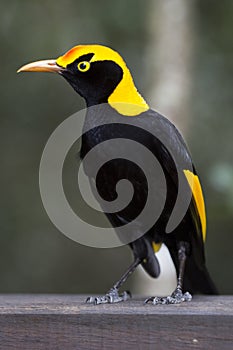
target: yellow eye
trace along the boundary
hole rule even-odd
[[[90,62],[86,61],[82,61],[84,62],[79,62],[77,66],[78,70],[82,72],[85,72],[89,70],[90,68],[90,64],[91,66]]]

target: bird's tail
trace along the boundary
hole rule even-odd
[[[205,265],[201,267],[197,266],[197,265],[191,257],[186,260],[186,264],[185,268],[183,286],[184,284],[184,290],[186,290],[192,293],[196,294],[200,293],[201,294],[205,294],[214,295],[218,294],[217,288],[216,287],[210,276],[208,271]]]

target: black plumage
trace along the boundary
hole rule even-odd
[[[134,255],[134,262],[116,284],[103,297],[90,297],[87,301],[91,303],[103,303],[123,301],[127,299],[127,293],[119,294],[119,288],[140,263],[151,277],[158,277],[160,273],[160,267],[154,251],[163,243],[168,247],[177,271],[177,287],[171,296],[161,298],[153,297],[146,300],[155,303],[179,303],[191,299],[191,294],[182,292],[184,288],[193,293],[215,294],[217,291],[208,273],[205,263],[204,245],[206,225],[205,209],[201,186],[190,154],[180,133],[170,121],[155,111],[151,110],[136,88],[129,70],[120,55],[111,49],[100,45],[78,45],[56,60],[38,61],[22,67],[19,71],[43,71],[56,72],[63,76],[79,95],[85,99],[88,108],[82,138],[82,145],[80,155],[83,160],[84,169],[92,184],[93,170],[91,164],[85,164],[85,156],[98,145],[104,145],[96,154],[97,159],[102,161],[102,165],[97,174],[96,181],[96,186],[100,195],[105,201],[112,202],[117,198],[117,185],[121,179],[128,180],[133,187],[133,197],[126,207],[110,214],[103,204],[103,210],[123,243],[129,243]],[[165,179],[166,193],[163,188],[163,183],[157,175],[152,178],[152,188],[145,173],[151,173],[153,166],[145,157],[143,152],[134,150],[138,144],[142,145],[154,156],[161,168]],[[140,213],[145,209],[149,196],[151,200],[150,217],[153,217],[154,209],[164,203],[159,216],[147,230],[142,232],[142,228],[147,224],[141,221]],[[185,211],[176,224],[168,229],[178,199],[181,204],[188,203]],[[134,230],[130,234],[134,239],[129,240],[122,234],[121,228],[131,222],[135,222]],[[123,155],[131,152],[133,161]],[[126,146],[123,140],[128,140],[132,142]],[[103,142],[117,140],[112,144]],[[116,147],[120,155],[116,156]]]
[[[210,278],[205,265],[204,246],[201,223],[193,197],[182,221],[171,233],[166,233],[166,226],[176,201],[178,188],[178,177],[176,165],[171,154],[161,141],[145,130],[151,128],[156,129],[158,136],[162,134],[171,150],[187,164],[187,169],[192,163],[191,157],[182,137],[173,124],[167,119],[153,110],[149,110],[133,118],[132,123],[128,125],[125,124],[125,117],[121,115],[110,106],[106,104],[99,107],[90,108],[87,112],[80,155],[82,160],[88,152],[103,141],[115,139],[130,139],[142,144],[151,151],[159,162],[166,177],[167,195],[164,208],[159,219],[145,235],[130,244],[135,257],[140,259],[145,270],[153,277],[158,277],[160,270],[157,259],[152,248],[152,242],[165,244],[168,248],[178,273],[179,269],[179,262],[178,258],[179,242],[185,242],[188,248],[187,253],[186,268],[184,276],[184,288],[194,293],[203,293],[208,294],[217,293],[214,285]],[[112,152],[107,143],[104,152],[97,154],[105,164],[99,171],[97,176],[96,183],[99,193],[105,200],[112,201],[117,198],[116,185],[120,179],[128,179],[134,187],[134,195],[130,204],[120,212],[110,214],[106,214],[113,227],[118,227],[136,219],[143,208],[147,199],[147,180],[142,170],[136,165],[128,160],[122,159],[114,159],[106,164],[104,159],[110,157]],[[154,194],[154,201],[159,201],[162,194],[156,186]],[[101,121],[104,125],[95,128],[96,120]],[[134,126],[137,118],[142,128]],[[87,176],[92,176],[90,167],[86,172]],[[91,127],[90,132],[84,131]],[[123,242],[125,237],[121,237]]]

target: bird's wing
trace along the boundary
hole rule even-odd
[[[157,150],[156,154],[163,164],[164,170],[176,188],[179,184],[177,182],[177,174],[174,167],[174,163],[172,162],[172,158],[175,158],[175,163],[182,168],[179,169],[184,176],[186,181],[191,189],[192,193],[191,203],[190,204],[188,210],[191,217],[194,222],[196,228],[197,234],[201,236],[202,241],[205,241],[206,231],[206,219],[204,199],[200,182],[194,166],[192,160],[190,153],[180,133],[177,129],[169,120],[153,110],[149,110],[142,115],[140,121],[143,129],[145,129],[149,124],[152,130],[156,130],[155,134],[159,137],[160,140],[164,140],[164,144],[159,146],[157,140],[154,141],[154,146]],[[182,195],[186,195],[185,190]]]

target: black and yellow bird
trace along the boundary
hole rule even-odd
[[[160,273],[160,266],[155,253],[159,250],[162,244],[166,245],[173,260],[177,273],[177,286],[171,296],[161,297],[152,297],[146,300],[155,304],[164,303],[168,304],[191,300],[191,293],[216,294],[217,291],[210,277],[205,264],[204,244],[206,236],[206,221],[205,206],[201,186],[189,152],[182,137],[174,125],[167,119],[151,109],[136,88],[130,72],[121,56],[116,52],[108,47],[97,45],[80,45],[73,48],[57,59],[45,60],[30,63],[22,67],[18,71],[31,71],[56,72],[65,78],[78,94],[85,99],[87,107],[98,107],[87,111],[86,122],[91,129],[82,135],[82,145],[80,154],[82,159],[93,148],[106,140],[119,139],[129,139],[144,145],[156,158],[162,168],[166,181],[167,192],[164,206],[158,219],[142,236],[136,234],[137,239],[128,243],[134,254],[134,261],[120,279],[105,295],[98,297],[89,297],[87,303],[111,303],[126,300],[129,295],[125,292],[120,294],[118,290],[140,263],[148,274],[156,279]],[[106,213],[111,225],[116,229],[134,220],[139,220],[137,227],[140,231],[139,213],[144,208],[148,194],[148,183],[142,170],[130,160],[119,158],[106,162],[96,180],[96,185],[100,195],[107,201],[113,201],[117,198],[116,185],[120,179],[128,179],[133,186],[134,192],[132,200],[127,207],[115,213]],[[182,173],[191,194],[189,205],[182,218],[169,234],[166,229],[177,199],[179,183],[177,167],[174,161],[174,155],[178,156],[183,164]],[[161,200],[161,190],[155,186],[152,190],[152,196],[155,203]],[[114,122],[99,126],[95,126],[95,120],[110,118]],[[158,137],[151,135],[148,130],[156,130],[157,135],[162,135],[167,142],[163,143]],[[130,118],[130,124],[125,124],[125,118]],[[112,152],[106,147],[106,153]],[[87,176],[92,176],[86,169]],[[184,293],[184,289],[190,291]]]

